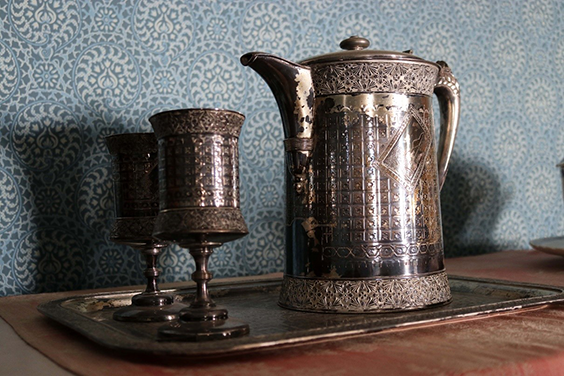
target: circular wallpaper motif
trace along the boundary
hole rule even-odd
[[[485,166],[479,165],[471,165],[465,170],[466,176],[466,186],[460,192],[469,196],[461,199],[461,206],[472,212],[479,211],[485,211],[492,210],[496,200],[497,190],[497,182],[494,175]]]
[[[241,165],[241,182],[240,186],[241,194],[241,206],[245,219],[248,223],[260,221],[264,215],[264,209],[281,209],[285,207],[285,170],[283,161],[276,161],[270,168],[264,169],[259,169],[243,161]]]
[[[467,109],[474,109],[471,114],[478,119],[488,119],[492,112],[494,105],[494,93],[492,87],[491,81],[483,72],[474,71],[466,75],[463,80],[461,79],[463,85],[464,105]]]
[[[465,157],[469,156],[478,157],[486,155],[490,152],[490,148],[487,143],[487,139],[484,139],[483,134],[476,133],[468,135],[466,139],[467,140],[465,144],[458,144],[458,151],[460,155]],[[481,127],[485,124],[481,123],[477,123],[477,127]],[[457,139],[460,139],[462,132],[457,135]]]
[[[0,234],[9,229],[19,216],[22,203],[18,187],[18,185],[14,179],[14,177],[5,170],[0,167]]]
[[[141,87],[141,79],[138,65],[133,56],[121,47],[114,44],[94,44],[81,53],[73,68],[73,85],[76,93],[84,103],[93,108],[99,110],[104,108],[113,109],[120,109],[131,104],[139,95]]]
[[[526,154],[522,152],[527,149],[527,140],[523,126],[527,123],[519,113],[503,113],[497,120],[497,125],[494,131],[494,141],[497,147],[493,148],[493,154],[496,159],[502,168],[510,168],[522,165],[525,160]]]
[[[243,67],[234,56],[219,52],[211,52],[198,57],[195,61],[190,70],[189,83],[191,94],[194,99],[194,106],[199,107],[238,108],[246,93],[246,82],[242,71]]]
[[[502,250],[521,249],[527,247],[528,231],[526,224],[520,211],[514,210],[507,210],[502,212],[494,227],[493,236],[494,241],[497,246],[497,249]]]
[[[239,252],[236,251],[235,247],[235,242],[231,242],[214,249],[211,257],[210,258],[210,270],[212,271],[214,278],[219,278],[223,277],[236,276],[241,274],[241,269]]]
[[[171,245],[163,250],[158,260],[158,265],[162,275],[159,277],[159,281],[166,282],[173,282],[179,280],[190,280],[190,277],[195,268],[193,259],[190,255],[188,249],[183,249],[175,245]]]
[[[132,280],[132,276],[130,272],[125,273],[117,274],[110,275],[101,274],[94,274],[87,282],[85,288],[97,288],[108,287],[129,286],[133,284],[141,284],[145,283],[139,279]]]
[[[279,160],[283,159],[284,149],[283,141],[284,137],[283,128],[279,114],[273,110],[263,110],[250,115],[247,119],[247,123],[246,130],[242,132],[240,142],[242,147],[241,149],[244,154],[244,158],[254,166],[263,168],[272,166],[274,160]]]
[[[490,19],[492,10],[491,3],[487,1],[477,0],[465,0],[460,3],[462,10],[462,15],[465,19],[470,21],[475,28],[479,26],[482,27],[486,26]]]
[[[288,56],[292,50],[293,38],[292,22],[283,9],[275,3],[254,3],[247,11],[241,22],[241,36],[243,40],[243,44],[247,50],[263,51],[279,54],[283,56]]]
[[[492,63],[499,76],[508,76],[513,77],[523,72],[526,61],[524,43],[520,34],[514,28],[502,28],[495,33],[491,42],[492,53],[491,58]]]
[[[35,193],[34,201],[35,205],[40,213],[48,215],[57,214],[62,207],[63,200],[63,196],[60,190],[50,187],[39,187]]]
[[[23,108],[16,116],[10,136],[12,149],[19,159],[26,167],[39,171],[49,170],[50,173],[59,173],[75,162],[81,153],[83,140],[80,122],[69,108],[57,103],[44,101],[33,103]]]
[[[543,35],[553,31],[552,29],[555,11],[552,2],[549,0],[528,0],[523,2],[522,11],[523,23],[530,32],[536,33]],[[560,4],[561,10],[562,8],[562,4]]]
[[[281,207],[284,205],[283,198],[284,193],[282,192],[283,184],[277,184],[267,183],[260,188],[259,198],[261,203],[263,207]]]
[[[374,25],[379,24],[375,20],[373,16],[361,11],[345,13],[336,21],[334,34],[336,37],[338,43],[350,36],[357,35],[370,40],[370,48],[378,49],[382,43],[381,35],[378,35],[375,30]],[[337,44],[331,51],[339,51],[340,49],[339,45]]]
[[[12,262],[12,272],[19,286],[27,293],[68,290],[79,288],[83,271],[82,251],[78,241],[71,235],[57,228],[45,228],[24,234],[19,243]]]
[[[555,202],[560,203],[560,182],[558,178],[558,173],[555,168],[546,166],[537,166],[531,170],[526,182],[526,196],[525,201],[528,207],[527,209],[534,213],[538,213],[541,217],[555,210],[556,210]]]
[[[60,73],[55,65],[49,62],[41,62],[34,67],[33,73],[33,77],[35,82],[39,88],[44,89],[53,89],[58,85],[60,77]]]
[[[421,49],[420,56],[424,56],[424,58],[434,60],[446,60],[449,65],[456,67],[455,61],[457,52],[456,43],[457,39],[452,31],[451,23],[438,21],[439,22],[430,22],[421,31],[421,35],[418,49]]]
[[[395,19],[399,18],[404,19],[408,19],[419,11],[423,5],[421,0],[389,0],[383,3],[380,3],[380,11],[389,19]]]
[[[187,49],[192,38],[193,28],[191,9],[186,1],[178,0],[167,0],[163,1],[145,0],[141,0],[136,3],[134,13],[132,19],[134,34],[144,47],[153,53],[164,56],[167,63]]]
[[[323,49],[325,48],[326,42],[328,36],[326,32],[321,28],[315,25],[310,25],[299,38],[296,43],[296,47],[297,51],[296,56],[300,59],[306,59],[324,53]]]
[[[0,76],[0,103],[4,102],[12,96],[18,86],[20,79],[20,74],[18,64],[12,50],[0,39],[0,67],[2,67],[2,73]]]
[[[497,18],[503,20],[514,19],[519,18],[522,11],[522,7],[520,2],[513,0],[498,0],[496,2]]]
[[[175,89],[176,83],[177,85],[175,74],[174,76],[172,72],[164,70],[158,70],[155,74],[153,80],[153,86],[159,94],[171,94]]]
[[[21,38],[34,45],[49,45],[56,49],[60,48],[71,41],[78,33],[81,27],[81,11],[76,1],[72,0],[48,1],[11,0],[9,9],[11,24]]]
[[[217,16],[212,16],[207,23],[206,30],[206,35],[212,40],[216,42],[220,42],[224,41],[226,34],[229,30],[227,22],[225,18]]]
[[[525,93],[525,109],[528,116],[531,121],[539,126],[545,126],[557,121],[558,96],[554,85],[545,78],[536,78],[530,82]]]
[[[107,6],[102,4],[97,4],[97,10],[94,19],[95,24],[100,31],[105,32],[109,32],[114,31],[118,23],[118,17],[116,13],[115,7],[111,6]]]
[[[110,247],[103,250],[99,258],[98,265],[104,275],[116,275],[123,271],[123,269],[127,267],[125,257],[124,259],[124,250],[122,246],[120,250],[116,247]],[[140,274],[141,271],[131,270],[131,274],[135,275],[137,271]],[[127,249],[125,252],[135,252],[131,249]],[[127,261],[131,261],[131,259]]]
[[[244,248],[245,252],[245,266],[249,274],[260,274],[278,272],[282,271],[284,260],[284,242],[283,237],[284,231],[283,214],[279,219],[271,218],[262,218],[255,224],[251,226],[249,235],[247,235]]]
[[[242,209],[252,234],[217,250],[212,260],[212,271],[225,276],[281,270],[283,265],[285,167],[282,125],[274,97],[260,75],[239,63],[240,54],[254,50],[270,52],[294,61],[339,50],[338,42],[352,34],[360,34],[373,42],[370,49],[413,50],[421,58],[448,61],[462,88],[461,123],[446,184],[441,194],[446,249],[450,257],[511,248],[524,248],[533,236],[556,235],[564,228],[562,192],[557,164],[564,156],[564,129],[558,121],[564,114],[561,97],[564,68],[564,41],[561,0],[448,1],[392,0],[385,2],[278,0],[239,1],[137,0],[131,1],[7,0],[0,4],[0,108],[0,240],[1,263],[0,295],[72,287],[56,260],[71,259],[70,270],[83,270],[79,281],[73,271],[76,288],[127,284],[143,281],[140,252],[110,243],[108,230],[114,217],[109,158],[103,137],[116,133],[152,130],[147,118],[156,111],[188,107],[225,107],[243,111],[248,117],[239,141]],[[160,259],[163,281],[189,280],[194,264],[187,250],[170,245]],[[44,232],[52,224],[58,231]]]
[[[556,45],[554,51],[554,56],[552,60],[560,77],[564,76],[564,33],[561,33],[559,38],[555,39],[557,40]]]
[[[112,182],[110,171],[111,167],[108,165],[101,165],[93,168],[84,175],[77,190],[77,204],[78,210],[83,221],[88,227],[99,235],[109,233],[109,230],[115,216],[113,201]]]
[[[314,1],[308,0],[294,0],[298,6],[304,10],[309,11],[322,11],[330,9],[334,6],[335,0]]]

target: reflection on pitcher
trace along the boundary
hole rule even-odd
[[[457,130],[460,108],[459,85],[445,62],[428,62],[409,53],[365,50],[369,43],[365,38],[352,37],[340,43],[344,51],[314,57],[298,64],[261,52],[247,53],[240,61],[258,72],[269,85],[278,102],[285,131],[287,158],[286,265],[279,305],[293,309],[323,312],[372,312],[419,309],[449,302],[451,295],[444,264],[439,192],[444,181]],[[432,93],[437,95],[441,111],[441,130],[438,151],[435,147]]]

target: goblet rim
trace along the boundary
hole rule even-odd
[[[117,244],[122,245],[128,246],[135,249],[148,248],[164,248],[170,245],[170,241],[162,240],[155,238],[149,239],[145,241],[143,239],[137,238],[136,239],[124,237],[123,238],[110,238],[111,241]]]
[[[162,115],[172,114],[176,113],[183,114],[193,112],[202,111],[215,112],[219,113],[221,112],[226,113],[230,113],[241,117],[244,119],[246,118],[244,114],[240,112],[234,110],[216,107],[192,107],[190,108],[184,108],[169,110],[164,111],[156,113],[149,117],[149,121],[154,118],[156,118]]]
[[[182,231],[177,234],[184,235],[182,234],[191,235],[220,235],[231,234],[235,236],[239,236],[243,237],[249,234],[248,230],[244,231],[240,231],[228,229],[210,230],[187,229]],[[173,231],[158,230],[153,233],[152,237],[160,241],[167,242],[174,242],[174,241],[166,238],[162,238],[163,233],[165,235]]]
[[[220,229],[216,230],[214,229],[210,230],[190,229],[188,230],[183,230],[182,233],[191,234],[204,234],[202,235],[209,234],[223,234],[227,233],[240,234],[245,234],[245,235],[249,234],[249,231],[239,231],[227,229]],[[156,234],[166,232],[165,230],[157,232],[153,232],[153,237],[159,239],[156,235]]]
[[[157,149],[158,141],[154,132],[134,132],[130,133],[123,133],[115,134],[103,137],[110,154],[114,155],[122,153],[128,154],[129,153],[142,151],[145,152],[155,152]],[[126,144],[131,144],[134,146],[132,150],[126,148],[124,151],[123,146]]]
[[[117,138],[122,138],[137,137],[146,135],[150,135],[155,136],[155,132],[129,132],[125,133],[120,133],[112,134],[103,138],[105,140]]]

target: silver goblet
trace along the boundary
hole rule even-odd
[[[144,274],[147,279],[147,286],[145,291],[132,297],[132,304],[116,311],[113,316],[115,320],[141,322],[169,321],[178,318],[178,311],[185,306],[175,302],[172,295],[162,293],[158,287],[157,280],[159,273],[157,266],[157,258],[163,248],[167,246],[166,242],[155,239],[152,234],[156,217],[158,213],[158,165],[157,142],[153,133],[129,133],[110,136],[106,138],[106,144],[112,157],[116,218],[112,228],[110,237],[113,242],[126,245],[141,251],[146,258],[146,267]]]
[[[159,328],[159,336],[163,339],[195,341],[230,338],[247,334],[250,326],[235,319],[228,319],[228,310],[216,306],[208,291],[208,283],[213,277],[208,268],[208,261],[215,247],[246,235],[248,231],[240,210],[238,162],[238,139],[245,116],[234,111],[214,109],[186,109],[159,113],[149,119],[157,136],[159,152],[159,175],[160,209],[155,226],[154,237],[173,242],[184,248],[188,248],[195,261],[196,269],[191,277],[197,283],[196,296],[189,306],[181,311],[179,320]]]

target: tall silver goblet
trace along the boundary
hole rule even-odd
[[[158,198],[158,165],[157,142],[154,133],[131,133],[110,136],[106,138],[106,144],[112,157],[116,218],[112,228],[110,237],[113,242],[126,245],[141,251],[146,258],[146,267],[144,274],[147,279],[147,286],[145,291],[132,297],[132,304],[116,311],[113,316],[115,320],[141,322],[169,321],[178,318],[178,312],[185,306],[174,302],[174,297],[159,290],[157,280],[159,273],[157,266],[157,258],[163,248],[167,246],[166,242],[155,239],[152,235],[159,205]]]
[[[213,277],[208,268],[208,261],[215,247],[244,236],[249,232],[241,213],[239,199],[238,139],[245,116],[234,111],[215,109],[186,109],[159,113],[149,119],[157,136],[159,152],[159,175],[160,209],[155,226],[154,236],[163,240],[173,242],[184,248],[188,248],[195,261],[196,269],[191,277],[197,284],[196,296],[189,306],[180,312],[180,319],[160,328],[159,335],[163,339],[194,341],[229,338],[249,333],[249,325],[234,319],[228,319],[228,310],[216,306],[208,291],[208,283]]]

